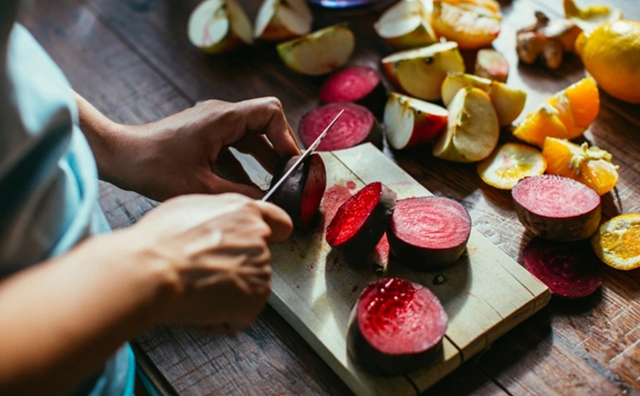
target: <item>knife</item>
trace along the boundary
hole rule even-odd
[[[317,148],[328,132],[334,125],[338,120],[345,110],[343,108],[318,137],[291,167],[280,179],[267,193],[260,201],[266,202],[273,194],[296,169],[303,163],[305,159],[313,153]]]

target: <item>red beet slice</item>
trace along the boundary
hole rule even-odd
[[[382,143],[382,132],[372,113],[364,107],[353,103],[332,103],[317,108],[304,115],[299,126],[299,133],[300,139],[305,146],[309,147],[343,108],[345,111],[318,147],[318,151],[325,151],[345,149],[367,142],[371,142],[380,147]]]
[[[349,355],[366,370],[375,374],[392,375],[414,370],[425,365],[441,351],[442,340],[448,325],[448,317],[437,297],[426,287],[406,280],[395,278],[385,278],[369,284],[363,291],[352,311],[347,334],[347,346]]]
[[[378,72],[371,68],[363,66],[350,66],[342,69],[336,72],[327,79],[320,90],[319,98],[324,103],[353,102],[368,108],[376,115],[380,115],[384,109],[386,92]]]
[[[418,270],[427,270],[438,269],[453,263],[458,260],[465,250],[472,229],[471,219],[465,207],[458,202],[451,199],[440,197],[420,197],[401,200],[397,202],[391,221],[388,236],[392,253],[405,265]]]
[[[569,298],[582,298],[594,293],[602,283],[602,275],[598,267],[598,260],[589,247],[573,243],[561,243],[534,237],[524,249],[523,254],[525,267],[537,278],[548,287],[553,294]]]
[[[285,210],[291,217],[295,225],[300,227],[307,228],[309,227],[318,211],[326,186],[326,172],[323,160],[319,154],[311,154],[304,162],[284,183],[272,196],[272,202]],[[287,170],[300,158],[296,156],[283,163],[279,164],[274,174],[272,185],[274,185]]]
[[[374,182],[364,187],[341,205],[327,228],[326,239],[331,246],[341,251],[345,257],[350,260],[360,259],[371,253],[382,237],[384,233],[395,204],[396,194],[380,182]]]
[[[542,175],[523,179],[512,189],[512,195],[519,220],[528,230],[543,238],[560,241],[576,241],[588,238],[595,233],[599,226],[601,218],[601,200],[599,195],[591,188],[572,179],[555,175]]]

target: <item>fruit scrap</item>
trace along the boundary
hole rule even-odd
[[[384,113],[385,132],[390,146],[397,150],[400,150],[409,148],[433,141],[440,132],[446,127],[448,114],[447,110],[437,105],[396,93],[391,93],[387,102]]]
[[[349,148],[366,142],[370,142],[378,146],[382,145],[382,131],[372,113],[364,107],[353,103],[331,103],[312,110],[303,116],[299,125],[299,137],[304,146],[309,147],[343,108],[344,112],[317,148],[317,151],[328,151]]]
[[[241,7],[235,0],[206,0],[199,5],[191,14],[188,23],[188,36],[190,41],[194,46],[207,53],[220,53],[225,52],[242,45],[251,44],[253,43],[250,21]]]
[[[478,51],[475,66],[475,75],[492,80],[504,83],[508,80],[509,65],[505,58],[498,52],[492,49],[482,49]]]
[[[612,155],[606,151],[594,146],[590,147],[586,142],[579,146],[564,139],[546,138],[544,143],[542,152],[548,163],[547,173],[559,175],[571,178],[588,186],[595,190],[601,196],[613,189],[617,183],[618,179],[618,166],[612,164]]]
[[[500,4],[494,0],[433,0],[432,25],[437,35],[458,43],[461,49],[476,49],[489,46],[499,35],[502,16],[500,10]]]
[[[442,342],[448,325],[448,317],[438,298],[425,286],[398,278],[385,278],[369,284],[362,292],[352,311],[347,332],[347,349],[349,356],[363,368],[371,373],[385,375],[399,374],[415,370],[427,364],[441,349]]]
[[[451,199],[440,197],[420,197],[405,199],[398,201],[392,216],[388,234],[389,243],[392,252],[403,264],[418,270],[430,270],[442,268],[453,263],[459,259],[466,248],[472,226],[470,217],[464,206],[458,202]]]
[[[561,65],[563,58],[563,52],[572,52],[574,49],[574,44],[576,39],[582,30],[573,22],[566,19],[554,19],[550,20],[543,12],[536,11],[535,15],[537,20],[534,24],[519,30],[516,37],[516,50],[521,61],[528,64],[533,64],[538,58],[542,59],[547,67],[551,69],[557,69]]]
[[[478,164],[477,171],[480,176],[485,183],[499,189],[510,190],[522,179],[526,177],[542,175],[547,167],[547,162],[539,150],[529,146],[515,143],[507,143],[495,150],[491,156]]]
[[[622,19],[623,15],[621,10],[605,5],[592,5],[584,9],[577,6],[573,0],[564,0],[564,8],[566,17],[575,23],[585,32],[589,32],[605,23],[617,21]]]
[[[572,243],[560,243],[537,238],[533,238],[525,248],[523,252],[524,263],[527,270],[531,273],[549,288],[552,294],[568,298],[581,298],[589,296],[597,290],[602,284],[602,275],[599,269],[597,259],[593,253],[580,244]]]
[[[351,102],[356,103],[368,108],[376,115],[381,115],[384,105],[386,97],[386,90],[383,85],[380,76],[377,71],[369,67],[361,66],[349,66],[337,71],[326,79],[320,90],[319,98],[324,103]]]
[[[292,70],[302,74],[315,76],[329,73],[339,68],[345,64],[353,52],[355,45],[355,39],[352,31],[346,27],[341,25],[334,25],[311,33],[290,41],[282,43],[277,46],[277,50],[284,63]]]
[[[621,270],[632,270],[640,267],[640,214],[624,214],[613,218],[603,224],[592,238],[591,243],[596,255],[606,264],[614,268]]]
[[[580,137],[597,116],[600,104],[599,93],[595,80],[591,77],[587,77],[557,93],[542,104],[538,109],[527,115],[526,119],[516,127],[513,132],[514,136],[528,143],[542,147],[546,137],[551,137],[563,139],[572,139]]]
[[[254,38],[271,42],[279,42],[292,39],[310,32],[313,18],[306,1],[302,0],[264,0],[256,16]]]
[[[596,232],[600,223],[601,215],[601,200],[599,195],[592,189],[571,179],[555,175],[544,175],[524,178],[512,189],[512,195],[517,214],[520,221],[528,230],[543,238],[560,241],[576,241],[588,238]]]
[[[435,43],[438,41],[430,23],[431,16],[424,6],[422,2],[418,0],[408,1],[403,0],[397,3],[384,12],[380,18],[374,25],[374,27],[379,36],[389,44],[398,49],[406,49],[427,46]]]

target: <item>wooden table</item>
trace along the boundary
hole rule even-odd
[[[270,94],[279,97],[295,130],[301,115],[317,105],[317,92],[322,79],[297,76],[285,68],[270,45],[258,45],[221,57],[207,56],[191,48],[186,37],[186,20],[199,0],[42,0],[34,2],[20,18],[66,73],[75,89],[111,118],[119,122],[137,124],[162,118],[209,97],[233,101]],[[466,364],[427,392],[431,395],[640,395],[640,271],[620,272],[606,268],[602,291],[583,301],[553,300],[547,307],[496,342],[490,349]],[[351,392],[279,315],[267,307],[253,327],[235,336],[211,338],[176,328],[158,328],[140,337],[139,345],[180,395],[347,395]],[[397,154],[386,151],[395,161],[432,192],[462,200],[469,207],[476,228],[511,256],[521,261],[521,249],[530,237],[514,216],[510,195],[482,184],[473,166],[444,162],[418,151]],[[617,191],[604,197],[604,216],[640,211],[640,162],[640,107],[623,103],[601,92],[601,111],[585,138],[610,151],[621,168]],[[571,56],[558,72],[518,64],[515,52],[515,30],[531,22],[535,8],[556,16],[561,14],[561,0],[519,0],[511,2],[503,1],[503,30],[495,45],[508,59],[512,68],[509,83],[526,89],[529,94],[525,111],[531,110],[545,98],[584,76],[580,60]],[[357,35],[357,50],[351,62],[379,67],[379,57],[392,51],[376,37],[371,27],[378,15],[363,10],[329,11],[314,9],[317,26],[323,26],[346,19]],[[157,203],[105,184],[101,191],[101,204],[114,228],[129,226]],[[622,8],[627,18],[640,20],[640,9],[630,0],[609,0],[605,2]],[[252,19],[259,5],[259,0],[242,1]],[[585,0],[581,3],[601,3],[605,0]]]

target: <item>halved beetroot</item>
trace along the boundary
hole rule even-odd
[[[352,311],[347,334],[347,346],[350,357],[366,370],[375,374],[392,375],[414,370],[427,364],[441,349],[442,341],[448,325],[448,317],[437,297],[426,287],[406,280],[395,278],[386,278],[371,283],[364,289]]]
[[[326,239],[331,246],[341,251],[345,258],[352,260],[360,259],[372,252],[384,234],[387,224],[395,206],[396,194],[382,183],[375,182],[367,185],[341,205],[327,228]]]
[[[569,178],[553,175],[542,175],[522,179],[512,190],[512,195],[519,220],[528,230],[543,238],[560,241],[576,241],[588,238],[595,233],[599,226],[601,218],[601,200],[599,195],[592,189]]]
[[[440,197],[418,197],[401,200],[397,202],[391,221],[388,236],[392,253],[401,263],[418,270],[427,270],[438,269],[453,263],[458,260],[465,250],[470,234],[472,226],[471,219],[465,207],[458,202],[451,199]]]
[[[361,105],[369,109],[376,115],[381,115],[383,109],[385,104],[386,91],[382,83],[379,73],[375,70],[369,67],[361,66],[348,66],[336,72],[327,79],[321,88],[319,96],[320,100],[325,103],[353,102]]]
[[[285,210],[291,217],[295,225],[305,228],[309,227],[318,211],[326,186],[326,170],[321,156],[317,154],[313,154],[304,160],[304,162],[284,183],[272,196],[272,202]],[[287,170],[296,162],[299,157],[291,157],[288,161],[283,162],[277,166],[272,183],[273,186]]]
[[[380,147],[382,143],[382,132],[372,113],[364,107],[353,103],[332,103],[317,108],[304,115],[299,126],[299,138],[306,147],[310,146],[343,108],[345,111],[318,147],[317,151],[326,151],[344,149],[352,147],[366,142],[370,142]]]
[[[589,247],[574,243],[561,243],[534,237],[524,249],[523,254],[525,267],[537,278],[548,287],[553,294],[569,298],[579,298],[588,296],[597,290],[602,283],[602,275],[598,266],[598,260]]]

